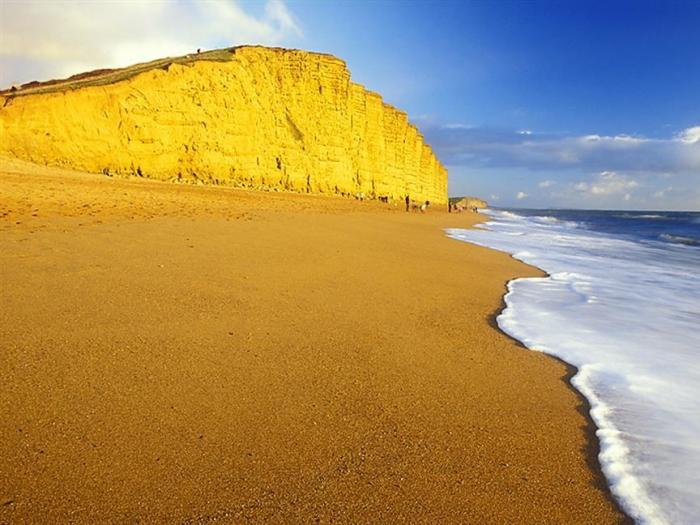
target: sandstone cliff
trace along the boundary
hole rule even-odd
[[[480,209],[487,208],[488,206],[487,202],[482,199],[476,197],[468,196],[461,197],[454,197],[449,199],[450,204],[454,207],[461,207],[464,209]]]
[[[121,70],[102,71],[52,83],[25,85],[20,90],[0,92],[0,153],[43,164],[111,174],[130,174],[152,178],[309,192],[353,194],[401,199],[407,194],[417,200],[447,203],[447,173],[405,113],[383,102],[381,96],[351,81],[345,62],[332,56],[295,50],[246,46],[174,59],[166,59]]]

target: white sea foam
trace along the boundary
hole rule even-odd
[[[507,306],[498,319],[498,326],[530,348],[555,355],[579,368],[572,384],[589,400],[601,445],[600,462],[615,496],[640,524],[700,524],[700,325],[700,249],[665,243],[641,242],[574,227],[563,221],[544,221],[507,212],[489,211],[492,219],[478,230],[447,230],[450,237],[502,250],[550,273],[549,277],[511,280],[505,300]]]
[[[700,242],[696,239],[689,237],[675,235],[669,234],[660,234],[659,238],[667,241],[681,244],[689,246],[696,246],[700,245]]]
[[[628,219],[665,219],[666,217],[662,215],[656,214],[649,214],[629,213],[624,213],[619,216]]]

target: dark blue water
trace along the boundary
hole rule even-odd
[[[526,217],[552,217],[562,221],[568,221],[590,230],[638,240],[666,242],[673,244],[700,247],[700,212],[622,211],[580,210],[553,210],[509,209],[513,212]]]

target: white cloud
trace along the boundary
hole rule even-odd
[[[245,10],[234,0],[187,1],[175,2],[147,1],[50,1],[27,0],[23,2],[3,0],[0,22],[0,81],[2,87],[30,80],[61,77],[97,68],[121,67],[166,56],[176,56],[196,50],[239,45],[244,43],[278,45],[287,40],[303,37],[300,25],[282,0],[268,0],[258,15]]]
[[[668,138],[657,138],[653,139],[622,134],[607,136],[597,134],[577,136],[539,134],[525,135],[518,131],[487,128],[459,128],[439,126],[429,126],[425,133],[440,158],[448,165],[459,165],[483,168],[501,167],[526,168],[533,170],[573,170],[600,171],[609,169],[627,172],[638,171],[661,173],[666,172],[673,173],[682,171],[700,173],[700,126],[692,127]]]
[[[486,195],[502,193],[504,205],[558,206],[563,207],[674,209],[687,210],[700,209],[700,125],[669,133],[666,137],[649,138],[624,133],[605,135],[601,134],[575,135],[536,133],[525,135],[515,128],[507,129],[475,127],[448,129],[433,121],[424,125],[425,135],[442,162],[449,166],[451,177],[460,177]],[[517,193],[503,194],[504,189],[510,187],[516,181],[523,193],[529,193],[527,200],[517,199]],[[655,195],[671,184],[675,190]],[[477,191],[465,186],[464,193]],[[475,173],[482,175],[476,180]]]
[[[700,126],[684,129],[678,136],[678,140],[686,144],[695,144],[700,142]]]
[[[522,191],[519,191],[516,196],[517,199],[520,200],[524,199],[528,197],[528,194]]]
[[[442,126],[446,129],[460,130],[460,129],[464,130],[471,129],[474,127],[469,125],[461,123],[449,123]]]
[[[582,181],[574,184],[573,189],[579,192],[596,196],[604,196],[623,195],[626,201],[630,199],[629,191],[640,186],[637,181],[626,175],[611,171],[603,171],[596,175],[593,181],[588,182]]]
[[[279,27],[283,32],[288,31],[293,33],[300,37],[304,35],[298,23],[295,18],[289,10],[283,0],[269,0],[266,5],[265,9],[266,13],[270,20],[277,22]]]
[[[635,145],[642,144],[648,141],[648,139],[627,135],[621,134],[623,135],[617,135],[612,137],[612,140],[619,142],[624,143],[631,145]],[[605,137],[606,139],[610,139],[610,137]]]
[[[661,190],[654,192],[652,196],[657,199],[661,199],[667,196],[667,194],[673,191],[673,186],[669,186]]]

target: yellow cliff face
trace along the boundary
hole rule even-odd
[[[381,97],[350,81],[350,74],[344,62],[331,56],[300,51],[254,47],[243,47],[230,50],[230,59],[223,61],[196,60],[189,63],[170,63],[112,83],[46,90],[24,95],[22,91],[0,95],[0,153],[43,164],[113,174],[132,174],[164,180],[177,180],[307,192],[362,193],[369,197],[410,198],[440,203],[447,203],[447,172],[404,113],[382,102]]]

